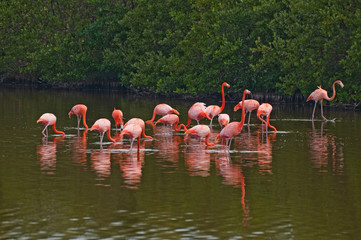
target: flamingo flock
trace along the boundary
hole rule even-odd
[[[145,122],[139,118],[132,118],[124,124],[123,112],[119,109],[114,108],[112,112],[112,117],[115,123],[115,130],[121,130],[120,136],[127,136],[130,140],[130,148],[132,149],[134,140],[137,140],[137,148],[139,152],[141,137],[152,139],[152,137],[145,134],[145,123],[153,125],[162,124],[171,125],[174,131],[179,132],[183,126],[184,132],[184,142],[188,147],[188,137],[204,139],[205,145],[211,147],[215,146],[220,139],[225,141],[225,149],[230,149],[233,138],[240,134],[244,126],[246,114],[249,114],[247,124],[250,125],[250,120],[252,111],[257,111],[257,117],[261,122],[263,131],[264,126],[267,134],[270,127],[276,134],[277,130],[270,122],[270,115],[272,111],[272,105],[268,103],[260,103],[254,99],[246,99],[246,96],[252,94],[247,88],[243,92],[242,99],[234,108],[235,112],[240,109],[242,110],[240,121],[236,121],[230,122],[230,116],[226,113],[222,113],[225,107],[225,98],[224,87],[230,88],[229,84],[225,82],[221,85],[222,98],[222,102],[221,106],[213,105],[206,107],[206,104],[202,102],[197,102],[192,105],[188,111],[188,120],[187,124],[180,123],[179,117],[180,113],[169,105],[164,103],[156,105],[151,119]],[[329,120],[323,116],[323,100],[331,101],[336,97],[335,85],[339,84],[343,89],[344,85],[339,79],[332,84],[333,92],[332,97],[328,97],[327,92],[320,87],[310,94],[306,101],[312,100],[315,101],[312,117],[313,122],[317,102],[321,101],[321,116],[325,122]],[[100,146],[102,146],[105,133],[108,139],[114,143],[118,142],[111,136],[111,121],[105,118],[101,118],[96,121],[89,130],[100,133]],[[57,134],[66,135],[63,131],[56,130],[56,123],[57,119],[55,115],[51,113],[44,113],[37,121],[45,126],[41,133],[48,138],[48,127],[52,126],[53,131]],[[77,104],[73,106],[68,114],[69,118],[74,114],[77,118],[77,128],[79,131],[81,119],[86,131],[88,131],[88,126],[86,122],[87,107],[83,104]],[[214,142],[211,141],[212,125],[212,121],[217,115],[221,130],[214,140]],[[210,124],[206,125],[199,122],[203,118],[210,120]],[[196,120],[198,124],[189,129],[192,120]],[[158,120],[154,121],[157,115],[161,116]]]

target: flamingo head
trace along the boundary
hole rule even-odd
[[[36,123],[43,123],[41,124],[45,123],[46,120],[42,118],[39,118]]]
[[[173,109],[169,112],[177,114],[178,116],[179,114],[179,112],[175,109]]]
[[[95,132],[98,128],[99,130],[99,125],[97,124],[95,125],[93,125],[90,130],[91,131],[95,130]]]
[[[245,88],[244,93],[248,95],[251,94],[251,90],[250,92],[247,88],[246,90]]]
[[[71,110],[68,114],[69,118],[71,118],[71,115],[74,114],[73,110]]]
[[[236,111],[242,108],[242,101],[241,101],[234,107],[234,111]]]
[[[263,110],[258,110],[257,113],[257,117],[260,118],[260,116],[264,114],[266,112]]]
[[[341,80],[337,80],[336,83],[340,85],[342,89],[344,86],[344,85],[342,81]]]
[[[230,88],[230,85],[228,83],[224,82],[223,81],[222,87],[226,86],[226,87]]]

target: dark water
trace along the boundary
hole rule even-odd
[[[129,139],[113,144],[105,137],[103,149],[99,143],[99,134],[92,132],[84,133],[84,128],[77,132],[75,116],[69,119],[67,114],[73,105],[84,102],[88,107],[88,126],[103,117],[110,119],[114,107],[121,108],[126,119],[138,117],[148,121],[156,104],[166,102],[179,111],[182,122],[186,122],[187,112],[192,103],[173,99],[148,99],[130,96],[124,93],[93,93],[58,91],[6,90],[0,89],[0,239],[201,239],[358,239],[361,234],[361,144],[360,113],[325,110],[325,115],[336,119],[336,123],[309,120],[312,110],[312,104],[305,107],[288,105],[275,105],[271,116],[272,124],[278,128],[278,133],[262,134],[260,123],[253,112],[250,129],[246,127],[233,142],[228,155],[220,144],[208,149],[196,139],[191,140],[191,146],[186,147],[183,141],[184,131],[175,133],[167,126],[146,126],[146,134],[153,136],[154,140],[142,139],[140,153],[129,149]],[[49,130],[50,136],[45,140],[41,133],[43,126],[36,124],[36,120],[45,112],[52,112],[58,117],[57,128],[66,132],[65,139]],[[240,112],[232,112],[235,103],[226,102],[226,111],[234,121],[240,118]],[[211,142],[220,130],[215,120]],[[112,134],[116,139],[120,135],[113,130]],[[319,109],[315,116],[320,120]]]

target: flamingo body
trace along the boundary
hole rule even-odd
[[[88,126],[86,122],[86,118],[87,106],[86,106],[83,104],[78,104],[74,106],[73,106],[69,113],[68,114],[70,119],[72,114],[76,115],[78,120],[78,130],[79,128],[81,117],[83,120],[83,124],[86,129],[88,129]]]
[[[197,121],[198,125],[199,124],[199,120],[204,119],[202,118],[206,117],[211,120],[211,119],[208,114],[205,110],[206,109],[205,104],[206,103],[198,102],[192,105],[188,112],[188,122],[186,126],[187,128],[190,124],[192,119]]]
[[[252,111],[257,110],[260,105],[258,101],[253,99],[249,99],[244,101],[245,114],[249,113],[248,121],[248,125],[250,124],[250,120],[251,114]],[[237,110],[242,108],[242,101],[241,101],[234,107],[234,111],[238,111]]]
[[[64,137],[65,133],[56,129],[56,123],[57,119],[55,115],[51,113],[44,113],[37,121],[37,123],[40,123],[44,125],[45,127],[42,132],[42,133],[46,138],[48,135],[48,129],[47,131],[48,126],[52,126],[53,129],[55,133],[62,134]],[[46,134],[44,133],[46,130]]]
[[[257,117],[263,122],[261,123],[265,123],[266,127],[266,132],[268,132],[268,127],[271,127],[276,133],[277,131],[277,129],[269,123],[270,115],[272,111],[273,108],[271,104],[267,103],[262,103],[259,107],[257,111]],[[267,121],[264,120],[260,117],[263,117],[264,115],[267,119]]]
[[[124,126],[124,129],[127,125],[134,124],[139,125],[141,127],[142,131],[143,137],[150,139],[154,139],[150,136],[147,136],[145,133],[145,124],[144,120],[143,120],[139,118],[133,118],[129,120]]]
[[[126,136],[131,139],[131,149],[133,144],[134,139],[137,139],[138,145],[138,149],[139,151],[140,143],[140,138],[143,131],[142,127],[138,124],[134,123],[127,123],[122,132],[121,131],[121,136],[125,135]]]
[[[117,142],[111,137],[110,133],[111,127],[111,123],[108,119],[104,118],[100,118],[102,119],[98,119],[93,125],[90,130],[91,131],[99,132],[100,134],[100,145],[102,145],[103,138],[105,133],[107,133],[107,135],[108,139],[114,143]]]
[[[314,120],[314,115],[317,103],[319,100],[321,103],[321,115],[324,120],[327,121],[327,119],[323,114],[323,100],[331,101],[335,98],[336,94],[335,85],[336,84],[340,85],[342,89],[344,86],[344,84],[339,80],[338,80],[334,82],[332,86],[333,90],[333,94],[332,97],[328,97],[327,91],[321,88],[321,86],[317,87],[319,88],[317,89],[311,93],[307,99],[307,101],[313,100],[315,103],[312,115],[312,120]]]
[[[123,113],[122,111],[115,108],[114,109],[112,113],[112,116],[115,122],[116,129],[118,127],[121,127],[122,129],[123,125]]]
[[[215,144],[213,143],[209,143],[209,139],[211,131],[210,130],[209,126],[205,125],[197,125],[189,129],[185,132],[184,141],[186,144],[187,142],[188,135],[193,136],[191,137],[201,138],[205,138],[205,142],[207,146],[212,146]]]
[[[183,125],[184,128],[186,126],[183,124],[178,125],[179,121],[179,117],[177,115],[173,114],[167,114],[158,120],[155,124],[156,126],[159,123],[167,124],[173,126],[173,128],[175,131],[179,131]],[[185,129],[186,131],[186,128]]]
[[[167,104],[159,104],[154,108],[153,113],[152,119],[145,121],[148,123],[150,123],[154,121],[156,115],[164,116],[171,113],[174,113],[179,115],[179,112]]]

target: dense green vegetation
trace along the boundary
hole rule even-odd
[[[0,1],[0,77],[14,77],[40,79],[47,81],[119,81],[122,85],[146,88],[158,92],[171,92],[200,94],[219,91],[221,82],[226,81],[232,85],[231,91],[239,91],[246,87],[256,92],[275,92],[281,94],[292,94],[299,91],[306,96],[320,84],[330,92],[333,81],[341,79],[346,87],[337,94],[338,99],[345,101],[355,101],[361,99],[361,8],[358,1],[342,0],[245,0],[241,1],[183,0],[133,0],[127,1],[83,0],[79,1],[57,0],[30,1],[26,0]]]

